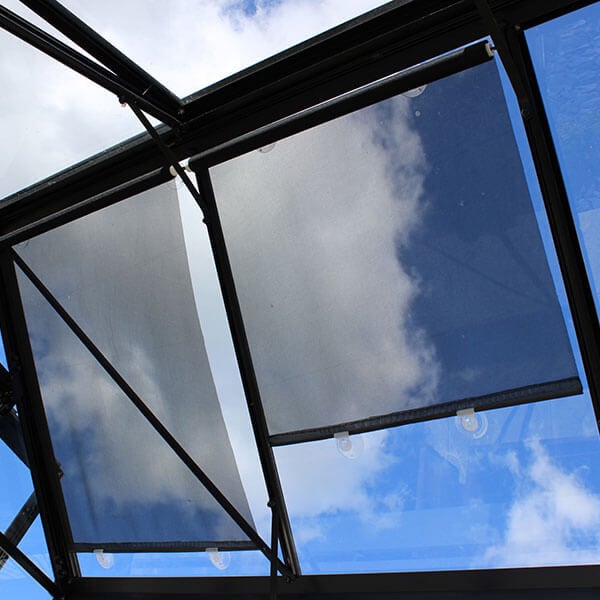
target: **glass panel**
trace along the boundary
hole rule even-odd
[[[598,51],[590,41],[600,36],[600,5],[595,4],[527,31],[527,38],[558,154],[586,263],[597,305],[600,308],[600,215],[600,185],[597,174],[600,154],[600,68]]]
[[[19,245],[20,254],[155,414],[248,521],[252,519],[223,420],[208,363],[193,297],[174,183],[144,193]],[[62,482],[76,543],[211,542],[244,541],[248,540],[154,431],[23,275],[19,278],[39,378],[55,451],[64,472]]]
[[[49,600],[51,597],[49,593],[24,571],[14,560],[10,559],[0,570],[0,595],[4,598],[18,598],[30,600]]]
[[[160,0],[105,1],[100,4],[73,0],[65,0],[63,4],[156,78],[180,96],[187,95],[289,47],[382,4],[386,0],[330,0],[290,2],[279,0],[217,0],[190,3],[185,0],[170,0],[167,11]],[[169,52],[162,52],[162,48],[169,48]]]
[[[12,193],[88,157],[141,131],[141,126],[131,111],[120,108],[117,97],[3,30],[0,33],[0,56],[12,58],[0,62],[0,85],[4,91],[0,123],[2,130],[0,141],[0,199]],[[9,0],[6,8],[15,9],[21,3]]]
[[[0,530],[4,532],[19,512],[33,490],[33,486],[29,469],[0,438]]]
[[[304,573],[380,572],[486,568],[597,563],[600,531],[600,445],[589,398],[582,396],[476,413],[474,424],[457,417],[364,434],[354,461],[339,453],[334,439],[279,448],[275,450]]]
[[[0,337],[0,362],[5,369],[7,369],[8,368],[4,346],[2,339]]]
[[[38,516],[33,523],[19,544],[19,548],[44,572],[52,579],[54,578],[45,538],[40,517]]]
[[[271,434],[313,429],[319,435],[344,430],[348,423],[368,419],[370,428],[394,424],[378,416],[467,399],[461,406],[507,404],[577,393],[580,389],[571,349],[542,244],[495,64],[490,62],[249,153],[210,169],[242,312]],[[438,409],[448,416],[454,404]]]

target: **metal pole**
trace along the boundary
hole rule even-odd
[[[54,454],[42,401],[40,390],[13,261],[9,253],[5,252],[0,255],[0,316],[9,369],[12,377],[13,391],[18,409],[20,422],[27,453],[28,460],[56,582],[60,586],[70,579],[81,576],[76,554],[71,551],[72,535],[59,479],[59,468]]]
[[[283,554],[294,576],[299,576],[301,572],[290,523],[272,448],[269,439],[266,418],[254,369],[232,272],[228,257],[223,233],[216,208],[216,203],[208,170],[198,166],[196,174],[201,194],[210,211],[207,226],[216,267],[243,385],[254,434],[270,500],[277,504],[280,524],[280,536]]]
[[[269,596],[270,600],[277,600],[277,583],[278,574],[277,570],[278,550],[280,517],[279,517],[277,504],[274,502],[268,502],[272,512],[271,537],[271,553],[272,551],[270,574],[270,591]]]

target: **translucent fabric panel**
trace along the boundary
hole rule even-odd
[[[598,164],[600,157],[600,72],[600,51],[592,41],[600,36],[600,5],[595,4],[527,31],[527,39],[557,150],[588,272],[597,307],[600,308],[600,184],[598,176]]]
[[[271,434],[305,431],[292,440],[316,439],[362,421],[365,427],[376,428],[403,422],[402,411],[432,407],[420,417],[452,413],[457,407],[507,404],[577,393],[581,389],[506,109],[496,65],[490,62],[335,120],[211,168],[211,176],[247,334]]]
[[[474,423],[453,417],[355,436],[355,459],[349,459],[337,450],[333,439],[274,449],[304,574],[450,570],[582,564],[597,564],[600,547],[600,444],[589,397],[578,396],[476,413]]]
[[[192,291],[174,183],[147,192],[23,243],[18,249],[19,254],[178,441],[249,522],[253,523],[227,434],[211,376]],[[76,543],[221,542],[247,541],[246,537],[158,435],[42,297],[19,270],[19,280],[41,388],[55,452],[64,472],[62,483]]]

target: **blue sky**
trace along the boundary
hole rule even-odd
[[[589,399],[586,395],[487,412],[473,435],[454,418],[363,435],[363,451],[352,461],[337,452],[334,440],[277,449],[276,455],[305,572],[355,572],[440,569],[586,563],[595,561],[600,547],[600,472],[597,464],[600,446]],[[600,8],[594,6],[529,32],[528,37],[563,164],[591,275],[597,277],[600,253],[595,232],[599,225],[600,191],[595,174],[598,155],[598,51],[587,44],[600,28]],[[195,210],[183,196],[181,202],[190,263],[196,273],[195,292],[217,389],[225,401],[223,412],[254,516],[263,536],[269,533],[260,489],[255,480],[256,464],[245,464],[241,458],[249,426],[240,419],[240,384],[231,381],[232,358],[219,307],[214,274],[207,258],[206,240],[190,224]],[[214,26],[221,35],[244,41],[261,40],[285,18],[297,17],[299,36],[316,30],[308,2],[280,2],[266,8],[248,4],[239,13],[227,14],[225,3]],[[91,554],[81,559],[84,575],[216,575],[216,570],[205,555],[165,556],[116,556],[113,568],[104,572]],[[58,130],[58,138],[41,130],[42,141],[64,139],[66,147],[53,164],[41,165],[42,171],[3,173],[2,187],[7,193],[46,174],[98,148],[84,147],[75,137],[62,138],[61,117],[69,108],[64,99],[56,96],[45,107],[45,128]],[[33,489],[26,469],[4,448],[0,448],[4,468],[0,497],[0,527],[5,528]],[[541,202],[518,114],[504,77],[503,82],[532,200],[563,310],[567,312]],[[35,599],[47,595],[10,563],[0,573],[0,592]],[[268,565],[259,553],[234,553],[225,574],[267,574]],[[21,545],[49,573],[39,520]],[[133,132],[136,124],[115,125],[105,145]],[[145,43],[140,33],[126,41],[123,32],[112,30],[113,35],[138,50]],[[190,67],[170,76],[182,81],[194,80]],[[318,11],[323,19],[336,11],[324,1]],[[7,78],[15,75],[0,61]],[[161,66],[149,56],[148,68]],[[567,329],[573,342],[573,331],[567,315]],[[106,16],[90,15],[106,24]],[[131,116],[120,112],[119,122]],[[582,367],[574,350],[580,374]]]

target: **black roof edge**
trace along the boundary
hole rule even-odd
[[[396,1],[331,30],[208,88],[186,100],[186,123],[175,131],[164,124],[157,129],[164,141],[180,160],[198,153],[364,84],[484,37],[487,33],[474,4],[469,0],[420,0],[411,2]],[[164,165],[162,154],[146,133],[129,139],[0,201],[0,235],[6,234],[89,197],[103,192]],[[496,0],[491,3],[499,20],[526,27],[592,3],[592,0]]]

